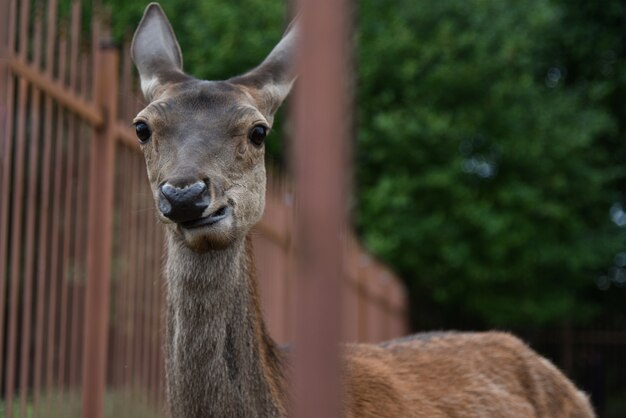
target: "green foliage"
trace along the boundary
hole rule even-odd
[[[20,402],[14,400],[11,414],[8,413],[4,400],[0,400],[0,417],[11,416],[18,416],[28,418],[43,416],[54,418],[81,417],[81,397],[79,392],[55,389],[50,393],[44,393],[37,408],[34,404],[32,399],[28,399],[22,416]],[[135,418],[164,418],[166,414],[161,407],[151,402],[142,388],[126,388],[125,390],[107,391],[105,395],[104,406],[104,418],[116,418],[122,416],[129,416]]]
[[[625,232],[608,217],[611,205],[624,200],[624,117],[623,98],[626,91],[624,42],[620,39],[626,7],[615,1],[599,4],[580,1],[546,0],[507,2],[496,0],[396,1],[366,0],[359,2],[356,41],[357,102],[356,198],[355,223],[368,248],[391,265],[407,280],[415,298],[425,298],[437,308],[471,316],[489,325],[507,326],[585,321],[597,315],[606,301],[595,284],[624,245]],[[242,72],[260,62],[279,38],[287,19],[283,0],[246,0],[232,3],[210,0],[199,2],[165,0],[162,4],[174,26],[183,50],[186,70],[200,78],[223,79]],[[118,36],[138,22],[145,4],[110,0]],[[269,142],[272,155],[280,155],[279,128]],[[615,304],[623,295],[623,288],[610,287],[611,301]]]
[[[176,35],[183,51],[185,67],[197,77],[207,79],[224,79],[251,68],[260,63],[280,38],[285,21],[285,11],[281,1],[245,0],[230,4],[216,0],[210,0],[201,2],[165,0],[160,2],[175,27]],[[117,0],[112,0],[108,3],[115,12],[115,33],[122,33],[129,28],[128,22],[135,22],[132,28],[138,23],[145,7],[145,3],[137,2],[130,3]]]
[[[560,9],[545,0],[517,3],[484,0],[411,3],[406,0],[388,8],[379,0],[361,2],[359,26],[358,135],[358,203],[357,224],[369,248],[396,267],[418,292],[430,294],[436,303],[471,313],[489,324],[504,325],[554,322],[566,318],[583,321],[598,311],[598,305],[584,295],[594,289],[594,277],[606,268],[624,241],[624,232],[609,221],[608,211],[620,194],[609,187],[616,178],[623,179],[623,172],[600,141],[615,134],[615,120],[598,106],[589,106],[588,93],[580,87],[564,88],[546,55],[556,28],[562,30]]]

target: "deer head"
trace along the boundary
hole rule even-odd
[[[131,48],[131,56],[139,72],[143,94],[149,103],[134,119],[134,126],[145,157],[148,175],[160,220],[185,244],[197,252],[225,248],[239,237],[243,237],[260,218],[264,209],[265,188],[264,141],[272,126],[274,114],[290,90],[294,80],[292,60],[296,31],[292,25],[283,38],[259,66],[243,75],[223,81],[206,81],[195,79],[182,71],[182,55],[170,23],[159,5],[152,2],[147,8],[134,36]]]

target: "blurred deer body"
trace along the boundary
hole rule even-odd
[[[482,417],[593,417],[594,413],[585,394],[579,391],[556,367],[533,351],[513,335],[498,332],[472,333],[441,332],[418,334],[378,345],[357,345],[347,349],[346,368],[347,417],[461,417],[465,418]]]
[[[248,233],[263,215],[265,193],[264,140],[271,127],[274,114],[295,82],[292,59],[298,27],[292,26],[267,58],[256,68],[243,75],[224,81],[200,81],[182,72],[182,56],[172,28],[160,7],[152,3],[146,10],[133,39],[131,54],[140,74],[142,90],[150,104],[137,115],[134,122],[145,160],[159,218],[165,226],[167,238],[167,311],[166,384],[172,418],[221,417],[282,417],[287,415],[286,358],[269,336],[262,318]],[[588,400],[551,364],[510,335],[499,333],[469,334],[423,334],[378,345],[349,345],[344,348],[345,414],[352,417],[593,417]]]

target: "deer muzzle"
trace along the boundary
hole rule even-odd
[[[209,207],[210,201],[210,197],[207,185],[204,181],[198,181],[194,183],[181,186],[175,186],[168,181],[160,186],[159,203],[159,209],[164,216],[177,223],[183,223],[193,221],[202,217],[204,211]]]

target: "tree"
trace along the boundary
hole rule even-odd
[[[616,123],[599,108],[587,105],[584,90],[562,86],[560,72],[547,59],[553,28],[561,28],[560,10],[548,1],[538,0],[518,4],[478,0],[471,1],[423,2],[418,6],[407,0],[388,8],[379,0],[362,2],[359,26],[359,99],[358,200],[357,225],[369,248],[396,267],[412,286],[414,295],[429,294],[440,307],[473,314],[492,325],[546,323],[568,318],[582,320],[590,317],[600,308],[587,296],[597,275],[605,269],[624,241],[624,231],[609,221],[608,212],[617,194],[610,186],[621,171],[600,141],[614,132]]]

